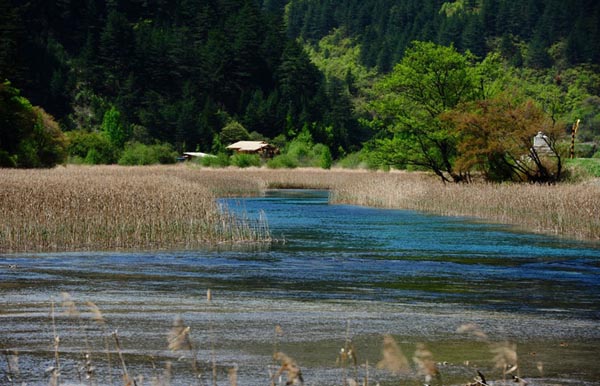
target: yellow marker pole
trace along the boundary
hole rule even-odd
[[[576,131],[577,133],[579,127],[580,119],[577,119],[577,120],[572,127],[571,138],[570,158],[573,159],[575,151],[574,152],[575,144],[575,139]]]

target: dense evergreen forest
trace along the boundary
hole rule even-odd
[[[538,68],[548,68],[560,61],[560,65],[573,65],[583,63],[600,63],[600,27],[600,3],[593,0],[459,0],[448,2],[437,0],[292,0],[287,7],[286,17],[288,34],[314,42],[329,34],[333,28],[344,27],[351,36],[355,36],[362,48],[361,60],[367,67],[376,67],[383,72],[387,72],[401,59],[406,48],[413,40],[430,41],[443,45],[453,44],[459,51],[469,50],[477,56],[483,57],[491,50],[497,50],[514,65]]]
[[[433,0],[85,0],[30,0],[0,0],[0,98],[2,118],[0,132],[0,164],[32,167],[45,163],[26,154],[40,141],[33,138],[42,116],[47,121],[55,119],[68,140],[55,139],[69,156],[91,163],[117,163],[123,149],[134,143],[167,147],[179,151],[220,152],[230,139],[268,139],[284,149],[295,140],[322,145],[336,159],[354,152],[382,149],[381,141],[395,136],[377,116],[376,100],[393,89],[381,87],[416,41],[433,42],[440,46],[450,46],[470,63],[481,63],[491,55],[511,78],[503,81],[519,88],[567,132],[574,118],[582,119],[581,132],[587,142],[595,140],[600,132],[600,43],[600,3],[593,0],[458,0],[451,2]],[[370,162],[406,167],[406,160],[395,161],[372,156]],[[29,129],[17,129],[21,110],[29,112]],[[30,138],[27,146],[20,144],[19,137]],[[17,100],[19,108],[6,107]]]

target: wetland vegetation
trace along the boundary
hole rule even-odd
[[[533,385],[564,384],[596,384],[599,374],[595,363],[598,341],[598,245],[515,231],[503,226],[473,222],[464,218],[424,215],[418,212],[329,203],[330,191],[255,190],[262,170],[255,170],[245,186],[238,185],[234,197],[218,199],[234,214],[256,219],[265,211],[271,236],[286,242],[229,247],[225,244],[182,251],[105,251],[2,254],[0,262],[0,310],[3,357],[0,372],[3,381],[29,385],[66,384],[160,385],[199,384],[238,385],[283,384],[302,375],[305,384],[330,385],[455,384],[475,383],[478,369],[490,384],[511,383],[515,374]],[[339,177],[341,184],[351,176],[364,181],[366,173],[346,172],[336,175],[319,170],[305,177],[325,187]],[[208,170],[203,179],[221,179],[223,192],[232,186],[230,177]],[[288,174],[270,174],[272,183],[290,187]],[[179,169],[166,168],[174,176]]]
[[[485,221],[516,225],[524,230],[589,240],[600,240],[600,184],[593,180],[575,184],[546,185],[492,184],[446,185],[423,173],[303,169],[290,171],[262,169],[208,169],[185,165],[171,166],[137,167],[100,166],[90,167],[61,167],[50,170],[0,170],[3,184],[0,190],[0,213],[3,219],[0,230],[0,252],[94,250],[189,249],[222,243],[269,242],[268,219],[252,220],[232,216],[226,208],[217,204],[217,197],[260,195],[265,189],[280,188],[329,189],[331,202],[387,208],[403,208],[444,215],[473,217]]]

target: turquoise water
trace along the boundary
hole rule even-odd
[[[417,302],[434,300],[459,303],[473,308],[514,311],[543,312],[550,308],[593,318],[599,318],[600,290],[600,246],[535,235],[512,232],[503,226],[475,223],[467,219],[429,216],[409,211],[399,211],[340,205],[327,205],[327,192],[274,191],[263,197],[238,203],[229,199],[228,206],[252,214],[264,209],[275,238],[286,239],[285,245],[275,245],[268,254],[276,261],[264,262],[271,268],[273,263],[293,264],[295,269],[289,270],[281,269],[276,275],[270,269],[256,275],[263,282],[286,280],[286,296],[293,296],[295,289],[300,290],[307,285],[316,290],[314,296],[342,298]]]
[[[256,198],[221,200],[232,210],[252,218],[264,211],[276,242],[272,245],[175,252],[26,254],[0,256],[0,344],[3,349],[19,350],[19,379],[30,384],[48,384],[49,375],[43,371],[53,363],[53,327],[50,316],[51,302],[56,302],[55,326],[61,338],[62,377],[66,381],[78,382],[77,366],[85,347],[90,347],[98,369],[92,380],[106,385],[111,371],[116,385],[120,369],[116,360],[108,371],[103,336],[117,328],[131,373],[143,375],[145,384],[162,373],[165,362],[173,361],[173,384],[189,383],[193,376],[182,353],[167,351],[167,334],[174,318],[179,315],[191,329],[192,343],[204,375],[199,384],[211,384],[212,360],[216,363],[218,384],[227,385],[227,369],[237,367],[239,385],[263,385],[269,383],[269,373],[276,370],[270,358],[275,348],[297,359],[307,384],[340,385],[344,371],[334,363],[340,348],[351,338],[359,352],[360,375],[364,378],[368,359],[371,384],[402,381],[407,384],[423,384],[420,376],[414,373],[397,377],[373,367],[380,359],[382,334],[393,334],[410,359],[417,342],[426,342],[435,359],[443,364],[444,384],[463,384],[472,380],[476,366],[492,379],[502,377],[489,352],[490,344],[507,341],[517,343],[521,375],[532,384],[600,384],[600,371],[597,367],[600,338],[600,245],[512,231],[507,227],[473,222],[468,219],[429,216],[414,212],[328,204],[328,192],[317,191],[276,190]],[[106,331],[92,322],[84,302],[92,301],[100,307],[108,324]],[[477,324],[489,337],[489,343],[455,331],[463,324]],[[63,314],[61,292],[68,292],[81,313],[77,316]],[[0,384],[5,384],[8,374],[6,363],[0,361]],[[211,288],[213,302],[206,302],[206,290]],[[284,332],[275,335],[275,325]]]

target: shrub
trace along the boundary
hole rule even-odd
[[[250,138],[250,134],[248,132],[239,122],[233,120],[227,124],[221,131],[220,135],[220,139],[222,143],[228,145],[235,142],[243,140],[247,140]]]
[[[0,161],[3,166],[22,167],[51,167],[64,161],[66,157],[66,139],[54,118],[39,107],[32,106],[28,100],[20,95],[19,90],[11,86],[9,81],[0,83],[0,121],[2,125],[0,132],[0,145],[4,153]]]
[[[356,169],[361,167],[363,163],[361,155],[361,153],[357,152],[353,153],[351,153],[347,155],[336,163],[336,166],[343,168],[350,169]]]
[[[596,151],[597,151],[597,147],[595,143],[577,143],[575,146],[575,156],[579,158],[588,158],[593,157]]]
[[[121,113],[113,105],[109,110],[105,112],[102,124],[102,130],[105,132],[109,139],[116,147],[121,148],[129,138],[131,134],[131,129],[122,122]]]
[[[299,165],[306,166],[310,165],[312,156],[311,152],[312,144],[302,141],[295,139],[289,143],[286,154],[296,160]]]
[[[570,159],[566,161],[568,169],[568,173],[566,178],[572,181],[577,181],[586,179],[592,177],[600,177],[600,159],[596,158],[577,158],[575,159]]]
[[[17,166],[16,162],[15,157],[10,155],[7,151],[1,150],[0,151],[0,167],[15,167]]]
[[[215,156],[209,156],[201,158],[199,162],[202,166],[209,167],[219,168],[226,167],[230,165],[230,157],[225,153],[219,153]]]
[[[275,157],[267,162],[267,166],[274,169],[285,168],[297,168],[298,164],[297,160],[287,154],[283,154]]]
[[[238,167],[243,168],[253,166],[261,166],[261,161],[259,156],[255,154],[247,154],[239,153],[235,154],[231,157],[231,164]]]
[[[86,132],[81,130],[77,130],[66,133],[69,143],[67,150],[70,158],[70,162],[74,163],[97,164],[109,164],[117,162],[117,150],[104,132]]]
[[[326,145],[319,143],[313,146],[312,151],[314,159],[314,166],[320,167],[324,169],[330,169],[332,164],[332,157],[331,153],[329,149]]]
[[[158,143],[151,145],[147,145],[135,142],[126,144],[125,148],[118,162],[121,165],[139,165],[164,164],[171,164],[176,162],[177,158],[177,154],[171,145],[166,143]]]
[[[299,137],[291,141],[288,145],[285,154],[288,158],[283,158],[273,163],[274,167],[291,167],[289,165],[293,165],[292,167],[302,166],[319,167],[326,169],[330,168],[332,164],[332,156],[330,150],[326,145],[319,143],[315,144],[309,139],[304,138],[301,134]]]

